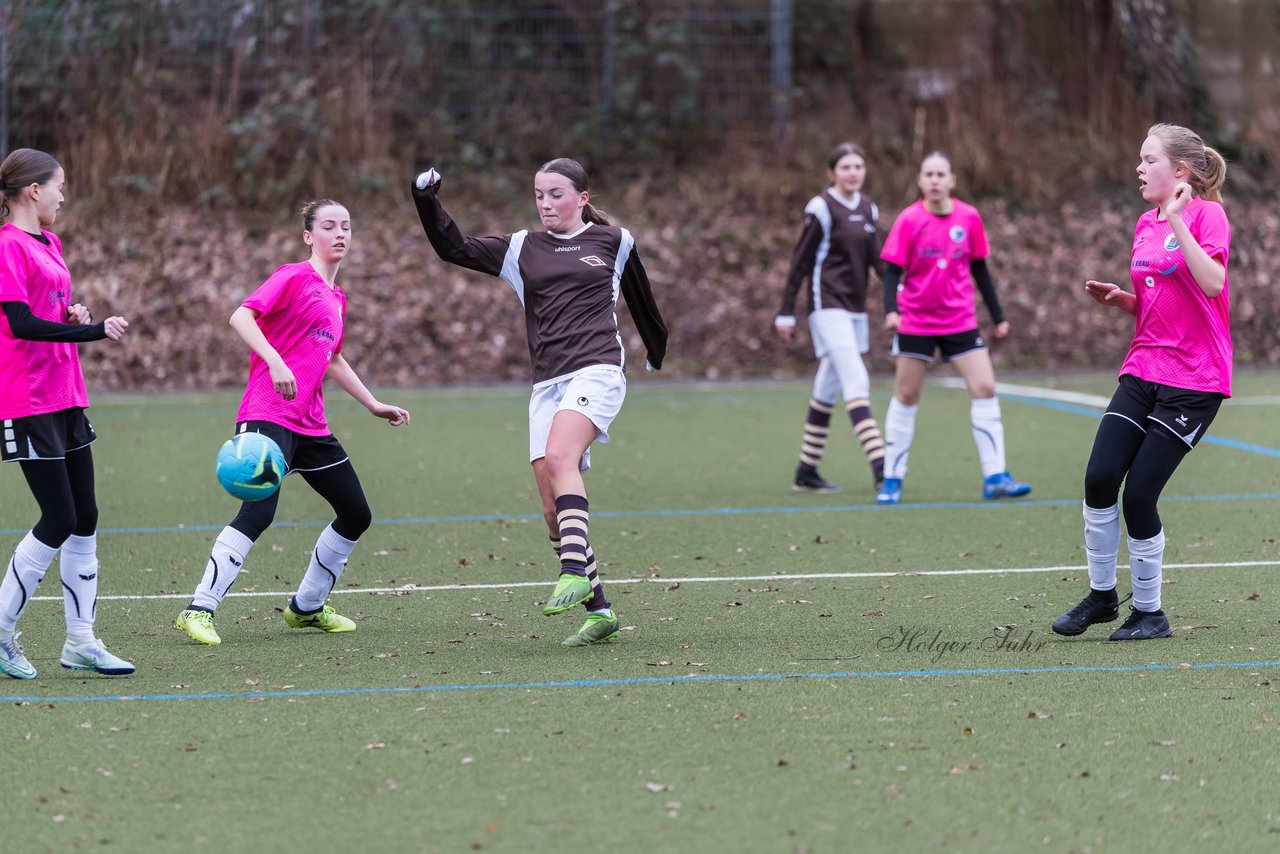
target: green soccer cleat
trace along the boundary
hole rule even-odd
[[[86,671],[93,671],[103,675],[129,675],[135,671],[135,665],[110,653],[100,639],[95,639],[89,642],[78,644],[68,641],[64,645],[60,661],[62,667],[73,670]]]
[[[581,628],[573,635],[562,642],[562,646],[569,647],[576,647],[608,642],[620,636],[619,622],[615,614],[612,610],[599,613],[591,613]]]
[[[588,599],[591,595],[591,586],[588,577],[565,572],[560,574],[556,587],[551,598],[544,606],[543,613],[549,616],[559,614],[575,607]]]
[[[16,633],[12,639],[0,641],[0,673],[15,679],[34,679],[38,673],[26,657],[18,639],[21,633]]]
[[[326,603],[319,612],[308,614],[301,614],[294,610],[292,600],[283,611],[283,621],[291,628],[317,628],[323,631],[333,633],[350,632],[355,631],[357,627],[354,621],[337,613]]]
[[[222,642],[214,627],[213,620],[214,614],[208,611],[197,609],[188,609],[181,612],[175,623],[176,627],[185,631],[189,637],[200,643],[208,645],[217,645]]]

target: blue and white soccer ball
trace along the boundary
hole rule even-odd
[[[265,499],[276,493],[286,473],[286,467],[282,450],[274,440],[263,434],[255,432],[247,432],[238,434],[224,443],[217,454],[216,475],[223,488],[234,497],[243,501],[255,501]]]

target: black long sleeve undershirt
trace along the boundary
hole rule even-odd
[[[1003,309],[996,294],[994,283],[985,259],[971,260],[970,271],[991,317],[993,324],[1001,324],[1005,319]],[[898,312],[897,293],[904,269],[897,264],[886,262],[883,280],[884,290],[884,310],[886,314]]]
[[[26,302],[6,301],[3,305],[4,314],[14,337],[25,340],[51,342],[67,342],[76,343],[102,340],[108,337],[105,330],[105,321],[94,324],[82,324],[60,323],[36,317]]]

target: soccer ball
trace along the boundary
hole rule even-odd
[[[226,441],[218,452],[216,464],[216,476],[223,488],[234,497],[243,501],[255,501],[265,499],[276,493],[286,473],[286,467],[282,450],[274,440],[263,434],[255,432],[241,433]]]

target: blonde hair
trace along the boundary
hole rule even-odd
[[[1187,128],[1173,124],[1157,123],[1148,130],[1148,135],[1159,139],[1167,156],[1175,166],[1180,163],[1185,165],[1191,173],[1188,181],[1197,194],[1209,201],[1222,202],[1221,190],[1226,178],[1226,162],[1220,153],[1205,144],[1200,136]]]

